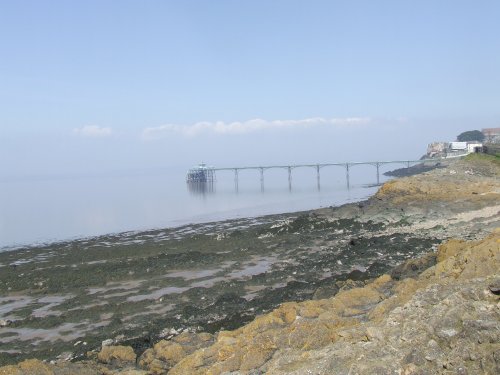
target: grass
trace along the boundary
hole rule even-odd
[[[500,166],[500,154],[491,155],[487,154],[479,153],[471,153],[464,158],[464,160],[473,162],[478,161],[482,161],[491,162],[497,165],[498,166]]]

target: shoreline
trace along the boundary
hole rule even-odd
[[[98,240],[99,238],[125,236],[156,231],[181,229],[188,226],[205,224],[212,225],[221,222],[256,219],[264,219],[271,216],[290,215],[299,214],[322,209],[323,207],[310,208],[310,209],[263,214],[249,215],[242,216],[238,214],[226,218],[218,219],[201,219],[192,221],[193,219],[182,220],[181,224],[175,224],[164,226],[119,231],[86,236],[82,235],[71,236],[66,238],[56,239],[38,240],[31,243],[17,243],[0,246],[0,253],[4,252],[38,248],[47,246],[64,244],[73,242],[90,241]],[[438,160],[435,165],[418,164],[407,168],[399,168],[383,173],[390,178],[387,182],[395,178],[407,177],[416,175],[430,171],[437,168],[443,168],[442,164],[450,163],[450,160]],[[369,200],[377,191],[372,193],[338,205],[331,205],[328,207],[339,207],[348,204],[355,204],[362,201]],[[367,189],[381,187],[383,183],[380,184],[367,183],[357,185],[357,189]],[[214,213],[212,214],[206,214],[200,216],[218,216]]]
[[[0,246],[0,253],[5,252],[29,249],[34,249],[48,246],[65,244],[73,242],[94,241],[100,238],[126,236],[137,234],[166,230],[170,231],[175,230],[181,230],[186,227],[190,226],[213,225],[230,221],[261,219],[265,219],[272,216],[291,215],[312,211],[323,208],[324,207],[316,207],[307,209],[292,211],[286,211],[270,213],[247,214],[235,214],[229,215],[230,212],[237,211],[240,209],[233,209],[220,213],[216,213],[199,215],[189,219],[181,220],[173,220],[171,225],[124,230],[86,236],[82,235],[71,236],[66,238],[56,239],[39,240],[29,243],[16,243]],[[372,195],[376,193],[376,191],[363,196],[340,204],[340,205],[349,204],[368,199]],[[370,189],[382,186],[382,184],[378,185],[374,184],[361,184],[356,187],[358,189]],[[251,211],[255,209],[254,207],[248,207],[245,211]],[[222,214],[223,218],[213,218]],[[337,207],[334,205],[329,205],[329,207]]]
[[[420,185],[435,175],[446,183],[449,176],[439,170],[425,175],[425,179],[393,180],[382,187],[373,197],[360,202],[296,213],[273,215],[267,223],[251,223],[250,219],[241,219],[236,227],[224,226],[220,221],[203,234],[186,233],[186,238],[144,242],[139,245],[119,245],[118,254],[112,254],[105,246],[89,243],[84,252],[93,260],[75,268],[75,260],[84,261],[84,257],[66,246],[51,251],[63,256],[54,262],[54,257],[41,260],[49,267],[59,266],[59,283],[74,272],[94,274],[93,285],[80,286],[77,278],[72,285],[52,285],[49,278],[27,295],[32,299],[23,306],[26,318],[0,329],[0,352],[7,338],[11,347],[23,347],[23,341],[5,333],[20,328],[35,330],[47,326],[47,318],[54,328],[74,321],[95,318],[108,323],[99,329],[103,335],[94,337],[92,331],[81,332],[71,341],[39,342],[40,347],[47,345],[72,349],[71,358],[84,358],[86,352],[99,349],[102,341],[111,338],[113,344],[132,345],[138,355],[163,338],[173,338],[182,332],[215,334],[223,329],[235,329],[286,302],[332,297],[343,290],[364,285],[374,278],[409,260],[434,251],[439,243],[452,236],[473,239],[483,238],[498,222],[498,210],[493,204],[498,196],[482,195],[481,186],[473,186],[459,206],[450,202],[428,199],[440,192],[427,190],[422,198],[410,183],[403,195],[402,184],[416,180]],[[89,314],[66,313],[65,318],[50,314],[38,319],[30,317],[36,308],[46,313],[64,309],[70,311],[78,306],[92,305],[94,296],[110,305],[91,307]],[[12,273],[10,281],[17,280],[19,293],[28,287],[17,275],[33,266],[21,263]],[[11,363],[18,356],[7,355],[0,355],[0,363]],[[39,300],[50,295],[67,299],[43,303]],[[42,279],[48,275],[34,268],[32,276]],[[2,297],[15,291],[4,289],[6,279],[2,277]],[[108,316],[127,300],[127,308],[120,307],[119,316]],[[38,358],[57,359],[38,349]],[[123,331],[123,327],[133,324],[137,327]],[[453,187],[456,180],[449,180]]]

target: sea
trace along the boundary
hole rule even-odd
[[[269,169],[264,172],[264,190],[261,185],[259,170],[240,170],[236,188],[233,171],[218,171],[213,189],[197,190],[189,189],[186,180],[187,166],[151,169],[113,171],[99,174],[44,176],[0,179],[0,251],[12,250],[21,247],[123,232],[176,227],[192,223],[201,223],[298,211],[340,205],[365,199],[378,190],[375,166],[367,165],[351,166],[348,187],[345,168],[337,166],[323,167],[320,172],[320,185],[318,189],[316,169],[309,167],[293,169],[290,189],[287,169]],[[380,184],[388,179],[382,173],[395,167],[385,166],[380,171]]]

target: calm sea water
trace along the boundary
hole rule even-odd
[[[186,168],[172,168],[163,170],[110,173],[105,176],[90,176],[5,180],[0,183],[0,248],[85,237],[118,232],[178,226],[189,223],[199,223],[226,219],[305,210],[360,200],[374,193],[377,188],[368,186],[376,183],[375,167],[369,166],[356,166],[351,169],[350,189],[347,189],[344,169],[340,167],[328,167],[321,170],[321,190],[317,189],[316,172],[313,168],[293,169],[292,190],[289,190],[287,170],[269,170],[265,172],[265,190],[261,191],[259,171],[240,171],[238,192],[235,188],[233,172],[218,172],[214,193],[194,194],[188,190],[185,181]],[[381,183],[388,178],[380,176]]]

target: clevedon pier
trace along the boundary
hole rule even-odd
[[[292,188],[292,171],[298,168],[313,168],[316,172],[316,177],[317,189],[321,190],[321,170],[328,167],[340,167],[345,169],[346,187],[350,188],[350,173],[351,169],[357,166],[366,165],[373,166],[377,185],[380,185],[380,167],[389,164],[400,165],[404,168],[409,168],[413,165],[429,163],[436,164],[445,159],[434,158],[432,159],[410,160],[378,161],[346,162],[338,163],[301,164],[283,165],[252,166],[230,167],[223,167],[221,168],[208,166],[205,164],[201,164],[197,167],[190,169],[187,175],[187,181],[192,191],[212,191],[216,178],[216,172],[232,172],[234,176],[235,191],[239,190],[239,176],[240,172],[248,170],[256,170],[260,172],[260,180],[261,190],[264,191],[265,179],[265,172],[274,169],[283,169],[288,171],[288,187],[291,192]]]

